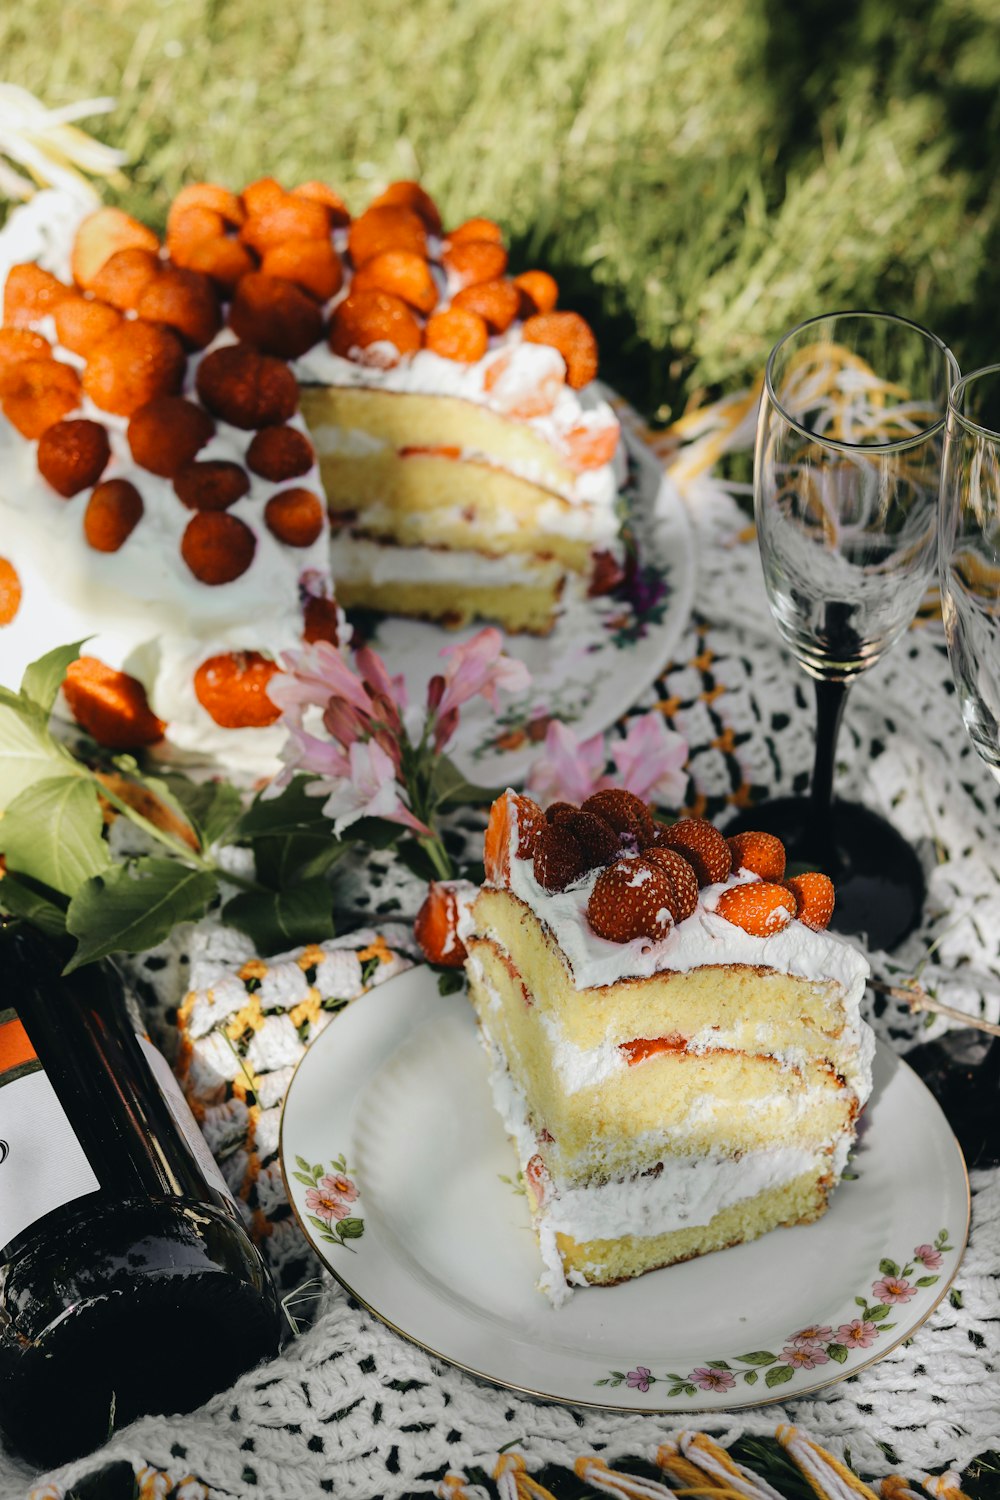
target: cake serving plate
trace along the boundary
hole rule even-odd
[[[633,705],[668,664],[686,626],[693,602],[697,562],[693,529],[677,487],[664,472],[662,461],[623,423],[622,434],[628,469],[619,494],[639,555],[634,579],[627,590],[570,604],[547,637],[505,633],[505,651],[525,663],[533,674],[530,687],[516,699],[503,695],[499,714],[482,698],[465,705],[449,754],[467,779],[478,785],[498,786],[522,782],[537,754],[551,718],[570,725],[580,741],[607,729]],[[429,678],[441,669],[440,650],[473,637],[487,622],[479,620],[459,630],[403,617],[378,616],[368,641],[381,653],[392,674],[404,673],[411,701],[422,702]],[[620,399],[598,382],[599,394],[620,408]]]
[[[968,1233],[969,1192],[964,1160],[943,1114],[927,1088],[899,1057],[879,1044],[872,1093],[849,1169],[824,1218],[611,1287],[580,1289],[558,1310],[535,1287],[542,1265],[512,1150],[490,1099],[486,1063],[466,996],[439,994],[436,973],[419,966],[362,996],[333,1021],[306,1051],[285,1098],[279,1147],[289,1199],[308,1241],[344,1288],[386,1324],[430,1353],[495,1384],[564,1403],[655,1413],[722,1411],[804,1396],[871,1365],[916,1332],[946,1294],[959,1266]]]

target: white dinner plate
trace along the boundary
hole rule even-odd
[[[466,705],[449,753],[467,779],[479,785],[498,786],[521,783],[535,758],[551,717],[570,725],[581,741],[608,728],[634,704],[671,659],[691,612],[696,575],[696,548],[692,527],[678,490],[664,472],[661,460],[623,423],[628,475],[621,492],[638,548],[642,585],[630,600],[613,595],[576,602],[561,615],[548,637],[506,634],[505,651],[528,665],[533,678],[529,690],[515,698],[502,693],[499,714],[480,698]],[[394,674],[404,673],[411,702],[423,702],[429,678],[441,669],[440,650],[467,640],[484,627],[481,619],[458,631],[405,617],[380,617],[370,640]],[[621,405],[611,391],[601,386],[602,396]]]
[[[671,1413],[729,1409],[805,1395],[871,1364],[916,1331],[947,1291],[967,1242],[969,1183],[959,1148],[937,1103],[916,1075],[890,1049],[878,1048],[873,1092],[850,1170],[821,1220],[655,1272],[616,1287],[580,1289],[558,1310],[535,1288],[541,1265],[511,1146],[492,1106],[473,1013],[463,992],[442,997],[432,970],[411,969],[353,1002],[311,1045],[292,1080],[283,1111],[280,1153],[291,1203],[313,1248],[348,1291],[388,1325],[437,1356],[499,1385],[576,1405]]]

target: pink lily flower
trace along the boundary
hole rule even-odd
[[[444,692],[437,709],[442,716],[481,694],[495,710],[498,706],[497,694],[500,689],[513,693],[523,691],[530,683],[530,673],[525,664],[502,653],[503,636],[496,627],[485,627],[468,642],[443,649],[439,655],[446,659]]]
[[[612,743],[611,754],[617,769],[619,783],[637,796],[662,806],[679,806],[688,783],[684,768],[688,752],[687,743],[681,735],[669,729],[660,713],[652,711],[630,719],[625,737]]]
[[[312,705],[324,707],[331,697],[340,698],[366,714],[371,712],[371,699],[362,681],[349,667],[338,650],[325,640],[306,645],[301,651],[284,653],[282,658],[286,669],[285,673],[272,679],[268,686],[268,694],[277,705],[284,710]]]
[[[350,768],[349,761],[341,744],[316,737],[303,729],[301,724],[288,720],[285,725],[288,736],[281,750],[282,770],[267,784],[262,793],[262,800],[270,800],[279,795],[299,771],[308,772],[327,780],[348,775]],[[325,785],[320,781],[319,786],[321,794],[325,792]],[[306,790],[312,792],[312,786]]]
[[[401,731],[400,707],[405,707],[405,685],[401,676],[394,678],[390,676],[380,656],[370,647],[365,646],[355,651],[355,663],[373,701],[375,715],[381,718],[390,729],[397,733]],[[403,695],[401,701],[399,689],[403,686]]]
[[[603,735],[597,735],[581,744],[568,726],[557,720],[549,722],[542,754],[535,762],[527,780],[527,789],[542,806],[561,800],[580,804],[599,788],[606,759]]]
[[[347,775],[324,788],[329,794],[322,811],[333,823],[335,833],[339,836],[345,828],[365,816],[380,817],[403,825],[424,836],[431,836],[431,831],[402,802],[394,761],[376,740],[352,743],[349,749],[349,770]]]

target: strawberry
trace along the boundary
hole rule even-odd
[[[315,200],[282,192],[281,197],[274,197],[256,209],[251,209],[250,214],[238,233],[242,244],[262,255],[274,247],[296,239],[324,241],[328,239],[331,221],[330,212],[326,205]]]
[[[229,190],[212,183],[194,183],[186,186],[180,190],[172,202],[167,218],[168,232],[172,220],[189,209],[198,207],[217,213],[229,224],[236,228],[240,227],[245,220],[246,214],[239,198]]]
[[[22,588],[19,576],[13,564],[7,559],[0,555],[0,627],[9,625],[17,615],[22,597]]]
[[[229,326],[240,339],[267,354],[286,359],[297,358],[321,340],[323,333],[323,315],[315,299],[292,281],[260,272],[251,272],[243,277],[236,287],[228,318]]]
[[[335,600],[320,596],[311,596],[306,600],[303,610],[303,641],[307,643],[324,640],[334,645],[339,644],[339,625],[338,608]]]
[[[137,316],[144,320],[172,328],[189,349],[202,349],[213,339],[221,324],[221,315],[216,291],[209,277],[193,270],[167,267],[157,278],[149,283],[142,292],[136,308]]]
[[[300,487],[292,487],[280,491],[267,501],[264,512],[266,525],[275,537],[288,546],[299,547],[309,547],[322,535],[325,510],[323,503],[313,491]]]
[[[101,424],[87,419],[62,420],[49,427],[40,437],[37,450],[37,462],[40,473],[57,492],[67,499],[97,483],[111,456],[110,444],[107,432]]]
[[[237,246],[245,260],[254,265],[249,253],[236,239],[228,240],[226,235],[227,225],[221,214],[202,206],[192,206],[169,216],[166,240],[166,247],[171,260],[178,266],[192,269],[192,256],[199,247],[209,242],[224,241]]]
[[[584,470],[598,468],[611,461],[618,446],[620,431],[617,421],[604,426],[581,425],[572,428],[562,434],[561,444],[574,467]]]
[[[797,902],[795,896],[783,886],[773,883],[755,881],[726,889],[720,895],[717,906],[718,915],[752,935],[763,938],[782,931],[796,915]]]
[[[400,355],[413,354],[419,349],[421,341],[420,325],[410,308],[401,298],[380,289],[350,293],[337,307],[332,318],[329,341],[332,352],[346,358],[365,360],[365,351],[372,344],[392,344]]]
[[[234,651],[214,656],[201,663],[194,673],[195,695],[212,719],[223,728],[263,728],[275,723],[282,712],[270,699],[267,693],[268,683],[279,670],[278,664],[255,651]]]
[[[172,250],[171,254],[174,263],[185,268],[207,275],[225,296],[230,296],[241,278],[255,269],[255,262],[251,255],[236,239],[218,235],[199,240],[179,254]],[[278,272],[269,268],[269,274],[288,274]]]
[[[426,896],[414,923],[414,936],[427,961],[436,965],[451,968],[461,968],[467,956],[467,949],[458,934],[459,907],[454,892],[446,882],[431,882]]]
[[[591,795],[583,804],[583,811],[598,815],[617,833],[631,836],[640,846],[652,839],[653,827],[652,819],[647,803],[621,787],[599,791]]]
[[[328,210],[332,227],[344,227],[350,224],[351,216],[342,197],[326,184],[316,180],[310,180],[291,190],[293,196],[309,199],[322,203]]]
[[[581,810],[577,805],[562,801],[556,801],[549,805],[545,814],[547,821],[551,823],[558,823],[564,816],[577,813]]]
[[[825,929],[829,924],[835,904],[835,891],[833,883],[824,873],[810,871],[789,878],[783,885],[795,898],[798,905],[798,919],[807,926],[817,931]]]
[[[83,374],[83,390],[100,409],[119,415],[130,416],[154,397],[179,393],[186,368],[186,357],[180,341],[172,331],[158,325],[136,320],[125,321],[97,346],[89,358]]]
[[[245,430],[283,424],[294,414],[298,405],[298,385],[292,372],[280,360],[263,355],[243,344],[219,348],[209,353],[199,364],[196,379],[197,393],[208,409],[220,419]]]
[[[122,315],[107,303],[100,300],[72,294],[58,304],[53,314],[58,342],[67,350],[87,358],[122,322]]]
[[[10,327],[25,327],[51,313],[62,300],[73,295],[73,291],[54,276],[33,263],[20,263],[11,267],[6,279],[3,296],[3,322]]]
[[[65,363],[49,358],[20,360],[7,370],[3,376],[1,405],[5,415],[24,437],[36,440],[53,424],[80,405],[80,380],[76,370]]]
[[[94,550],[107,553],[119,550],[140,520],[144,510],[142,498],[135,486],[126,480],[112,479],[97,485],[88,500],[83,523],[84,534],[88,543]]]
[[[145,289],[159,277],[162,267],[159,257],[151,250],[134,246],[116,252],[107,260],[93,279],[91,290],[93,295],[121,311],[135,310]]]
[[[493,281],[503,277],[506,270],[508,257],[503,245],[491,240],[469,240],[453,244],[443,252],[442,261],[449,274],[451,282],[461,288],[480,283]]]
[[[694,912],[698,901],[699,888],[696,874],[690,863],[677,851],[662,847],[647,847],[644,851],[644,858],[652,861],[665,871],[670,881],[674,895],[671,910],[675,922],[683,921]]]
[[[558,299],[558,285],[549,273],[539,270],[530,270],[512,278],[515,286],[518,290],[521,302],[521,315],[525,318],[539,314],[547,314],[555,309]]]
[[[588,902],[587,915],[591,926],[596,933],[607,940],[620,943],[642,938],[659,940],[665,937],[673,926],[672,905],[676,897],[668,874],[654,862],[640,856],[618,860],[598,876]]]
[[[497,279],[468,286],[459,291],[454,297],[452,305],[476,313],[484,319],[491,334],[499,334],[505,332],[517,317],[519,308],[519,295],[510,280]]]
[[[583,318],[572,312],[554,312],[529,317],[523,325],[522,334],[525,341],[554,347],[563,357],[566,364],[568,384],[575,389],[580,389],[596,377],[598,365],[598,348],[593,332]]]
[[[556,826],[569,832],[577,842],[585,861],[584,872],[612,863],[620,855],[620,842],[617,834],[604,819],[588,811],[572,809],[568,812],[562,812],[553,821]]]
[[[574,835],[563,824],[547,824],[539,832],[534,844],[533,867],[535,878],[544,890],[551,892],[562,891],[587,872],[588,861]]]
[[[449,232],[447,238],[449,244],[458,244],[476,241],[487,241],[502,245],[504,238],[502,229],[495,221],[482,217],[473,217]]]
[[[242,207],[247,214],[258,214],[282,202],[286,196],[285,189],[272,177],[264,177],[254,181],[245,187],[240,195]],[[298,192],[295,196],[310,197],[315,195]]]
[[[427,252],[425,225],[419,214],[404,206],[390,204],[370,208],[352,223],[348,235],[348,249],[355,269],[384,251],[403,249],[425,257]]]
[[[191,510],[204,511],[224,511],[250,491],[250,480],[244,469],[236,463],[226,460],[192,461],[178,469],[173,482],[178,499]]]
[[[601,550],[594,553],[592,557],[593,570],[588,588],[588,597],[600,597],[611,593],[623,583],[626,576],[624,567],[615,555],[607,550]]]
[[[507,790],[492,805],[484,842],[484,862],[487,880],[496,886],[506,886],[509,880],[511,828],[516,825],[518,834],[516,858],[533,858],[536,839],[547,825],[544,812],[532,799]]]
[[[134,218],[117,208],[104,207],[86,217],[78,228],[71,255],[71,270],[76,284],[86,290],[90,290],[96,277],[105,264],[116,252],[131,248],[145,249],[155,255],[159,252],[159,240],[153,232]]]
[[[784,847],[780,839],[768,833],[748,831],[736,835],[727,839],[732,859],[733,870],[744,869],[758,875],[762,880],[770,882],[782,882],[785,873],[786,855]]]
[[[215,433],[215,423],[204,409],[179,396],[161,396],[139,408],[132,416],[128,424],[127,437],[132,456],[140,466],[163,477],[172,478],[180,469],[190,462]]]
[[[261,265],[262,274],[290,281],[319,301],[326,302],[338,292],[343,282],[343,271],[339,256],[328,240],[293,239],[271,248],[264,255]]]
[[[184,561],[195,577],[208,586],[219,586],[233,581],[245,573],[252,563],[256,549],[256,540],[252,531],[238,518],[220,511],[198,511],[188,524],[182,537],[180,549]]]
[[[532,1211],[537,1212],[544,1203],[550,1179],[542,1157],[536,1153],[528,1161],[524,1170],[524,1182],[526,1194]]]
[[[273,482],[279,482],[304,475],[314,466],[315,455],[311,444],[304,434],[295,428],[281,426],[265,428],[258,432],[251,442],[246,455],[247,467],[254,473]]]
[[[424,341],[425,347],[442,357],[470,364],[477,362],[486,352],[489,344],[489,332],[485,321],[477,313],[451,305],[446,311],[432,314],[424,329]]]
[[[97,658],[84,656],[69,664],[63,684],[63,692],[74,719],[100,744],[116,750],[138,749],[159,742],[163,737],[165,725],[151,712],[143,685],[134,677],[109,667]]]
[[[685,818],[672,825],[656,824],[653,831],[654,846],[677,849],[693,867],[701,886],[725,881],[731,871],[732,859],[728,843],[721,833],[707,820],[699,818]]]
[[[638,1038],[619,1044],[619,1049],[625,1056],[630,1067],[653,1056],[668,1052],[676,1053],[686,1051],[687,1039],[679,1033],[672,1033],[664,1036],[653,1038]]]
[[[565,385],[563,360],[556,361],[558,368],[545,371],[534,385],[525,390],[522,373],[511,374],[511,355],[507,352],[501,352],[490,361],[483,374],[484,390],[489,394],[490,404],[508,416],[523,419],[546,414],[552,410],[559,398]]]
[[[48,340],[41,335],[24,328],[13,328],[5,327],[0,329],[0,394],[3,394],[4,377],[10,369],[22,360],[32,358],[52,358],[52,348]]]
[[[372,201],[369,208],[379,208],[389,206],[406,208],[417,214],[423,221],[430,233],[440,237],[442,230],[442,221],[436,205],[428,193],[416,181],[401,180],[391,183],[387,189]]]
[[[384,291],[401,299],[418,312],[426,316],[432,312],[438,301],[438,289],[425,257],[408,250],[396,249],[384,251],[368,260],[358,270],[351,285],[354,293],[365,291]]]

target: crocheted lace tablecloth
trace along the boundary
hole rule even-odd
[[[570,1468],[582,1453],[652,1460],[659,1445],[682,1425],[667,1418],[573,1409],[501,1391],[433,1360],[357,1307],[321,1273],[274,1190],[274,1141],[258,1129],[252,1207],[274,1222],[265,1248],[296,1317],[312,1320],[277,1358],[189,1417],[141,1419],[96,1454],[61,1471],[53,1495],[115,1458],[151,1466],[177,1481],[196,1474],[212,1494],[312,1497],[330,1493],[352,1500],[429,1492],[446,1470],[492,1469],[498,1451],[515,1442],[533,1470],[549,1463]],[[1000,790],[968,745],[954,700],[940,625],[929,610],[883,662],[853,687],[841,743],[838,791],[886,814],[918,850],[928,876],[925,922],[892,957],[872,954],[873,973],[891,985],[916,976],[926,992],[961,1011],[997,1021],[1000,1011]],[[813,711],[808,681],[779,646],[767,605],[745,501],[748,485],[723,482],[705,462],[747,450],[755,405],[735,401],[707,415],[678,456],[673,439],[664,448],[684,491],[701,547],[696,609],[675,658],[633,711],[658,707],[690,743],[690,809],[720,818],[728,808],[804,787],[812,762]],[[698,1421],[724,1443],[792,1421],[868,1475],[965,1466],[1000,1436],[995,1373],[1000,1366],[1000,1170],[973,1172],[973,1234],[955,1286],[914,1338],[856,1376],[800,1401]],[[369,930],[389,911],[401,921],[414,914],[422,889],[383,856],[341,867],[339,898]],[[903,1052],[955,1023],[911,1013],[905,1002],[872,998],[870,1017],[880,1036]],[[218,932],[192,940],[196,966],[242,959],[237,938]],[[145,975],[176,1008],[189,979],[160,955]],[[24,1494],[30,1476],[8,1461],[0,1492]],[[405,961],[406,927],[391,929],[389,972]],[[249,1160],[229,1155],[224,1168],[245,1191]]]

